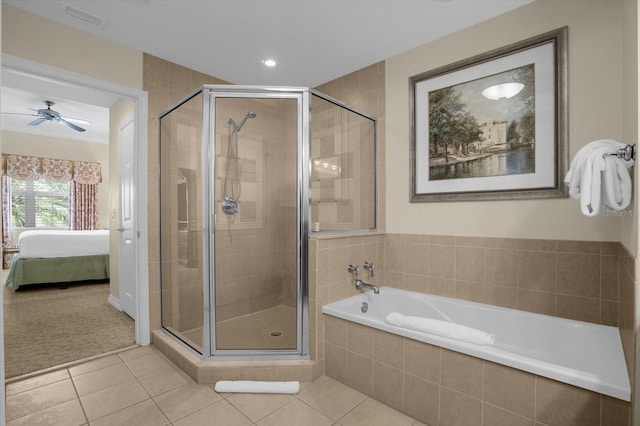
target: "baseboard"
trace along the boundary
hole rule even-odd
[[[119,299],[114,296],[110,294],[108,298],[108,303],[118,310],[121,311],[123,310],[120,304]]]

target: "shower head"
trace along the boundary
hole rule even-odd
[[[251,119],[256,117],[258,115],[254,112],[250,111],[251,112],[247,112],[240,124],[236,124],[234,120],[231,118],[228,119],[228,124],[233,124],[234,126],[235,132],[239,132],[247,120],[251,118]]]

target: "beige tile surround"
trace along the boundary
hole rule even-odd
[[[325,315],[325,374],[354,389],[431,426],[439,425],[544,426],[630,426],[631,412],[630,403],[487,361]]]
[[[310,241],[310,301],[312,321],[325,327],[310,331],[318,359],[324,362],[325,374],[429,424],[451,424],[446,419],[456,405],[455,413],[468,411],[467,424],[508,425],[560,425],[628,425],[629,407],[620,401],[505,367],[435,347],[419,348],[417,342],[322,315],[322,305],[356,294],[352,279],[345,266],[350,263],[362,265],[365,259],[376,264],[376,276],[370,280],[360,272],[367,282],[570,318],[619,326],[629,371],[634,371],[633,304],[635,289],[635,260],[621,244],[604,242],[487,238],[392,234],[317,238]],[[517,404],[531,405],[531,411],[516,410],[506,403],[486,398],[488,373],[504,377],[504,382],[494,387],[506,387],[518,377],[528,376],[528,395]],[[556,419],[548,408],[554,404],[564,405],[563,398],[574,398],[590,410],[588,422]],[[444,376],[450,362],[476,365],[476,369],[469,373],[473,380]],[[411,399],[428,393],[437,395],[437,401]],[[411,354],[424,352],[419,363]],[[555,396],[541,406],[546,394]],[[603,423],[593,423],[592,415],[599,420],[603,416]],[[431,423],[437,413],[441,423]],[[571,419],[581,419],[578,411]],[[389,353],[390,348],[403,352]]]
[[[605,242],[548,240],[388,234],[385,238],[384,249],[384,284],[405,289],[451,297],[561,317],[614,326],[621,324],[619,301],[621,288],[620,268],[623,257],[631,257],[618,242]]]

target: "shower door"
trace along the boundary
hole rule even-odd
[[[305,226],[306,208],[300,200],[306,199],[304,150],[308,115],[308,96],[305,91],[263,90],[252,88],[211,86],[209,97],[211,145],[210,160],[212,164],[209,180],[211,187],[209,197],[211,228],[209,246],[211,279],[210,294],[210,354],[215,356],[269,353],[273,355],[306,356],[306,342],[302,331],[304,320],[303,309],[306,255]]]

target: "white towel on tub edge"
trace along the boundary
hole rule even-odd
[[[395,312],[388,315],[386,320],[389,324],[400,327],[410,329],[453,339],[472,343],[480,345],[493,345],[495,341],[495,335],[459,324],[428,318],[413,316],[407,316]]]

